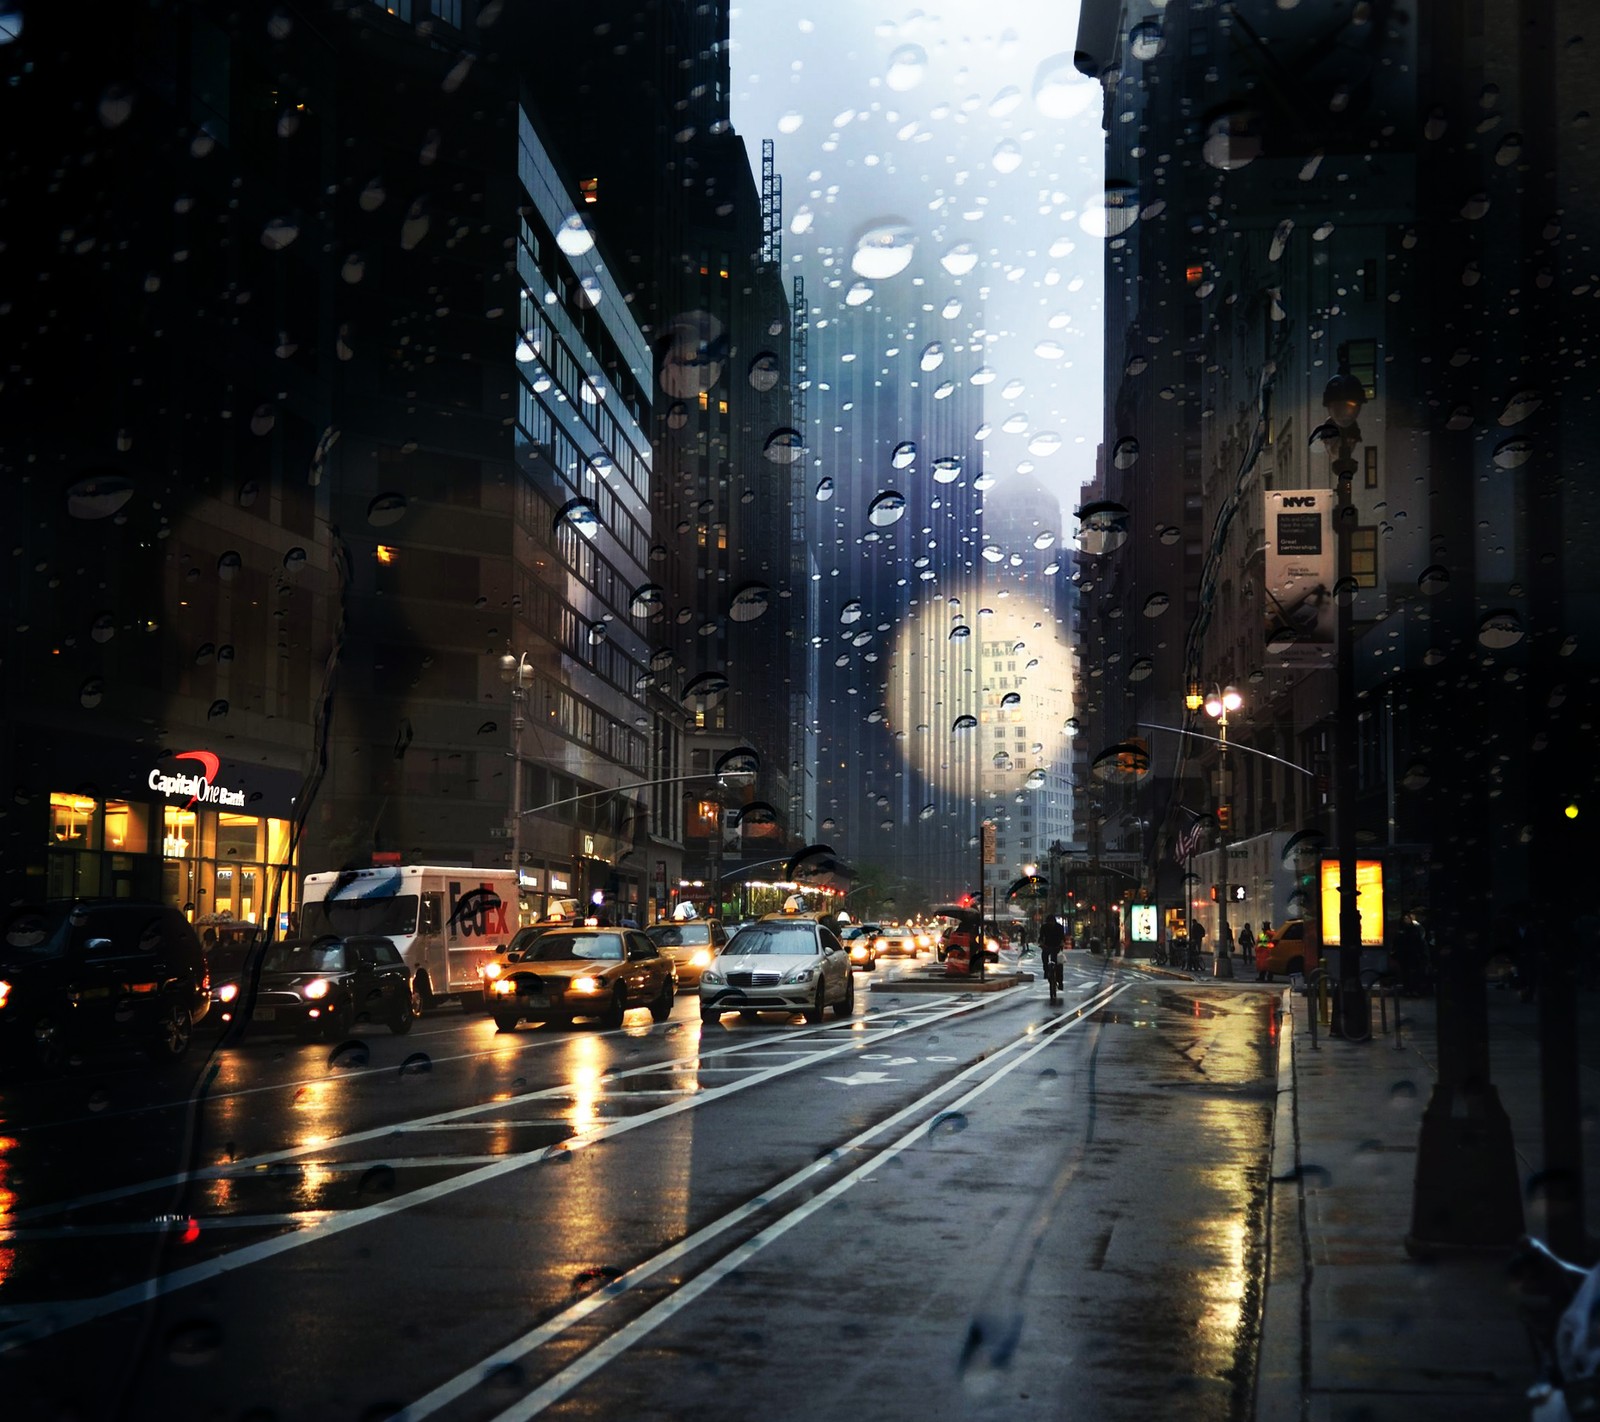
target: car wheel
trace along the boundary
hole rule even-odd
[[[653,1020],[657,1023],[663,1023],[670,1017],[675,996],[671,979],[665,979],[655,1001],[649,1006]]]
[[[819,980],[813,1004],[802,1012],[807,1023],[820,1023],[823,1019],[825,1011],[825,995],[824,986]]]
[[[854,989],[853,976],[847,976],[845,994],[839,1003],[835,1005],[835,1013],[837,1018],[846,1018],[853,1015],[854,1007]]]
[[[420,1017],[436,1005],[436,1001],[432,993],[430,980],[425,972],[419,972],[413,981],[411,993],[412,1001],[412,1016]]]
[[[520,1019],[515,1013],[495,1012],[493,1019],[498,1032],[514,1032]]]
[[[600,1018],[601,1026],[606,1029],[611,1030],[619,1028],[623,1025],[626,1009],[623,990],[620,986],[615,990],[607,1008]]]
[[[703,1024],[713,1024],[720,1023],[722,1015],[721,1011],[715,1007],[702,1004],[700,1008],[700,1017]]]
[[[152,1056],[157,1062],[174,1062],[182,1058],[188,1050],[192,1037],[192,1020],[189,1011],[180,1004],[173,1002],[164,1008],[149,1049]]]
[[[408,1034],[415,1020],[411,1000],[409,994],[401,998],[398,1010],[391,1018],[388,1025],[391,1032],[396,1035]]]

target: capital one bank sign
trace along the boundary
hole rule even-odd
[[[150,789],[167,798],[186,798],[185,809],[197,805],[240,809],[246,802],[246,793],[213,783],[220,766],[220,758],[210,751],[188,751],[175,754],[175,759],[197,761],[201,768],[198,774],[169,773],[155,767],[149,772],[147,783]]]

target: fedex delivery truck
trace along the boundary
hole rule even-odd
[[[386,866],[306,875],[301,910],[301,936],[372,934],[389,937],[401,954],[410,973],[416,1010],[426,1010],[447,996],[457,997],[469,1012],[482,1004],[481,967],[503,951],[518,927],[516,882],[512,871],[456,867]]]

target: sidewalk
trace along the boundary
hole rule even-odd
[[[1405,1252],[1421,1118],[1436,1077],[1436,1012],[1433,1000],[1402,1000],[1402,1046],[1395,1044],[1393,1003],[1387,1038],[1375,1018],[1372,1042],[1331,1040],[1321,1028],[1313,1048],[1306,998],[1285,991],[1285,1031],[1280,1033],[1279,1091],[1269,1212],[1271,1243],[1256,1412],[1257,1422],[1482,1422],[1528,1418],[1527,1389],[1536,1377],[1536,1362],[1507,1265],[1510,1250],[1418,1260]],[[1489,1011],[1492,1076],[1511,1124],[1519,1178],[1526,1182],[1542,1163],[1536,1007],[1491,989]],[[1600,1230],[1600,1131],[1594,1127],[1600,1092],[1600,998],[1590,991],[1580,997],[1588,1229]],[[1529,1204],[1525,1230],[1540,1235],[1544,1227],[1537,1206]]]

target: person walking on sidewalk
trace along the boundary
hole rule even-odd
[[[1187,951],[1185,965],[1186,971],[1201,972],[1201,958],[1206,930],[1204,925],[1196,918],[1189,924]]]
[[[1255,942],[1250,925],[1247,920],[1241,924],[1236,941],[1239,954],[1254,966]]]

